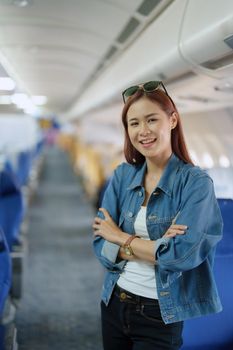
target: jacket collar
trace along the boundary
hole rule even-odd
[[[160,189],[168,195],[171,196],[174,183],[176,175],[180,167],[181,163],[184,163],[173,153],[170,158],[165,168],[158,184],[155,188]],[[134,189],[138,187],[142,187],[145,174],[147,167],[147,166],[145,161],[144,164],[138,169],[136,174],[131,184],[128,188],[129,189]]]

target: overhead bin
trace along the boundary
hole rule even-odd
[[[215,78],[224,78],[233,72],[233,5],[232,0],[215,1],[211,0],[190,0],[186,2],[186,7],[184,13],[183,23],[181,23],[180,36],[180,51],[183,57],[191,66],[191,68],[202,74],[206,74]]]
[[[199,75],[214,78],[221,78],[228,75],[229,67],[232,68],[233,54],[232,46],[233,22],[233,4],[231,0],[214,1],[210,0],[176,0],[171,3],[138,37],[123,53],[110,62],[109,66],[97,77],[96,76],[67,115],[76,118],[89,110],[119,97],[122,90],[131,84],[149,79],[160,79],[168,83],[180,82],[185,79],[195,78]],[[212,62],[216,62],[221,59],[221,67],[215,66]]]

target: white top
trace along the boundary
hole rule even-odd
[[[128,261],[126,265],[117,282],[118,286],[134,294],[154,299],[158,299],[156,284],[155,273],[155,264],[149,262],[137,261]],[[138,214],[134,224],[135,234],[143,239],[150,240],[148,233],[146,223],[146,207],[142,206]]]

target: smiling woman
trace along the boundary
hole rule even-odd
[[[122,119],[125,130],[125,156],[128,164],[124,163],[117,168],[103,198],[102,207],[94,221],[94,248],[96,255],[107,271],[103,290],[101,307],[102,315],[102,329],[104,349],[118,350],[119,349],[130,350],[138,348],[146,350],[179,350],[182,344],[183,321],[198,316],[221,311],[221,306],[212,271],[215,247],[222,235],[222,221],[220,211],[215,197],[212,180],[206,173],[192,163],[185,144],[180,118],[174,103],[162,83],[151,89],[144,88],[149,85],[145,83],[125,90],[123,94],[125,103],[122,115]]]
[[[171,141],[170,143],[172,129],[177,125],[177,117],[175,112],[168,118],[165,112],[154,102],[150,101],[147,97],[143,97],[134,103],[129,109],[127,115],[128,132],[131,143],[136,150],[147,158],[155,157],[157,153],[165,160],[171,153]]]
[[[159,120],[165,123],[168,122],[169,143],[171,143],[172,150],[179,158],[188,163],[192,164],[192,161],[188,153],[185,142],[181,123],[179,114],[173,101],[167,93],[159,89],[145,94],[145,91],[139,89],[130,97],[126,101],[122,114],[122,120],[125,130],[125,145],[124,145],[126,160],[131,164],[137,163],[138,164],[144,163],[145,159],[144,154],[140,152],[130,139],[130,133],[133,128],[132,122],[138,118],[138,113],[142,119],[142,116],[147,117],[148,125],[155,122],[155,120]],[[162,116],[166,116],[166,118],[162,118]],[[146,98],[141,99],[142,97]]]

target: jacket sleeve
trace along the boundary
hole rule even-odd
[[[124,261],[117,262],[117,258],[120,247],[119,245],[110,242],[106,240],[99,236],[96,236],[93,243],[94,252],[97,257],[103,266],[109,270],[114,272],[121,271],[125,263]],[[105,192],[101,206],[107,210],[116,224],[118,224],[119,220],[119,216],[118,201],[120,181],[121,175],[121,165],[115,171],[107,188]],[[102,218],[104,218],[102,212],[99,211],[97,215]]]
[[[176,224],[188,225],[185,235],[178,235],[173,238],[162,238],[157,240],[155,251],[159,275],[163,286],[165,287],[169,285],[185,271],[190,270],[200,265],[206,259],[208,255],[214,248],[222,236],[222,231],[223,225],[220,210],[215,196],[212,179],[206,174],[200,175],[190,175],[183,189],[180,210],[177,217]]]

